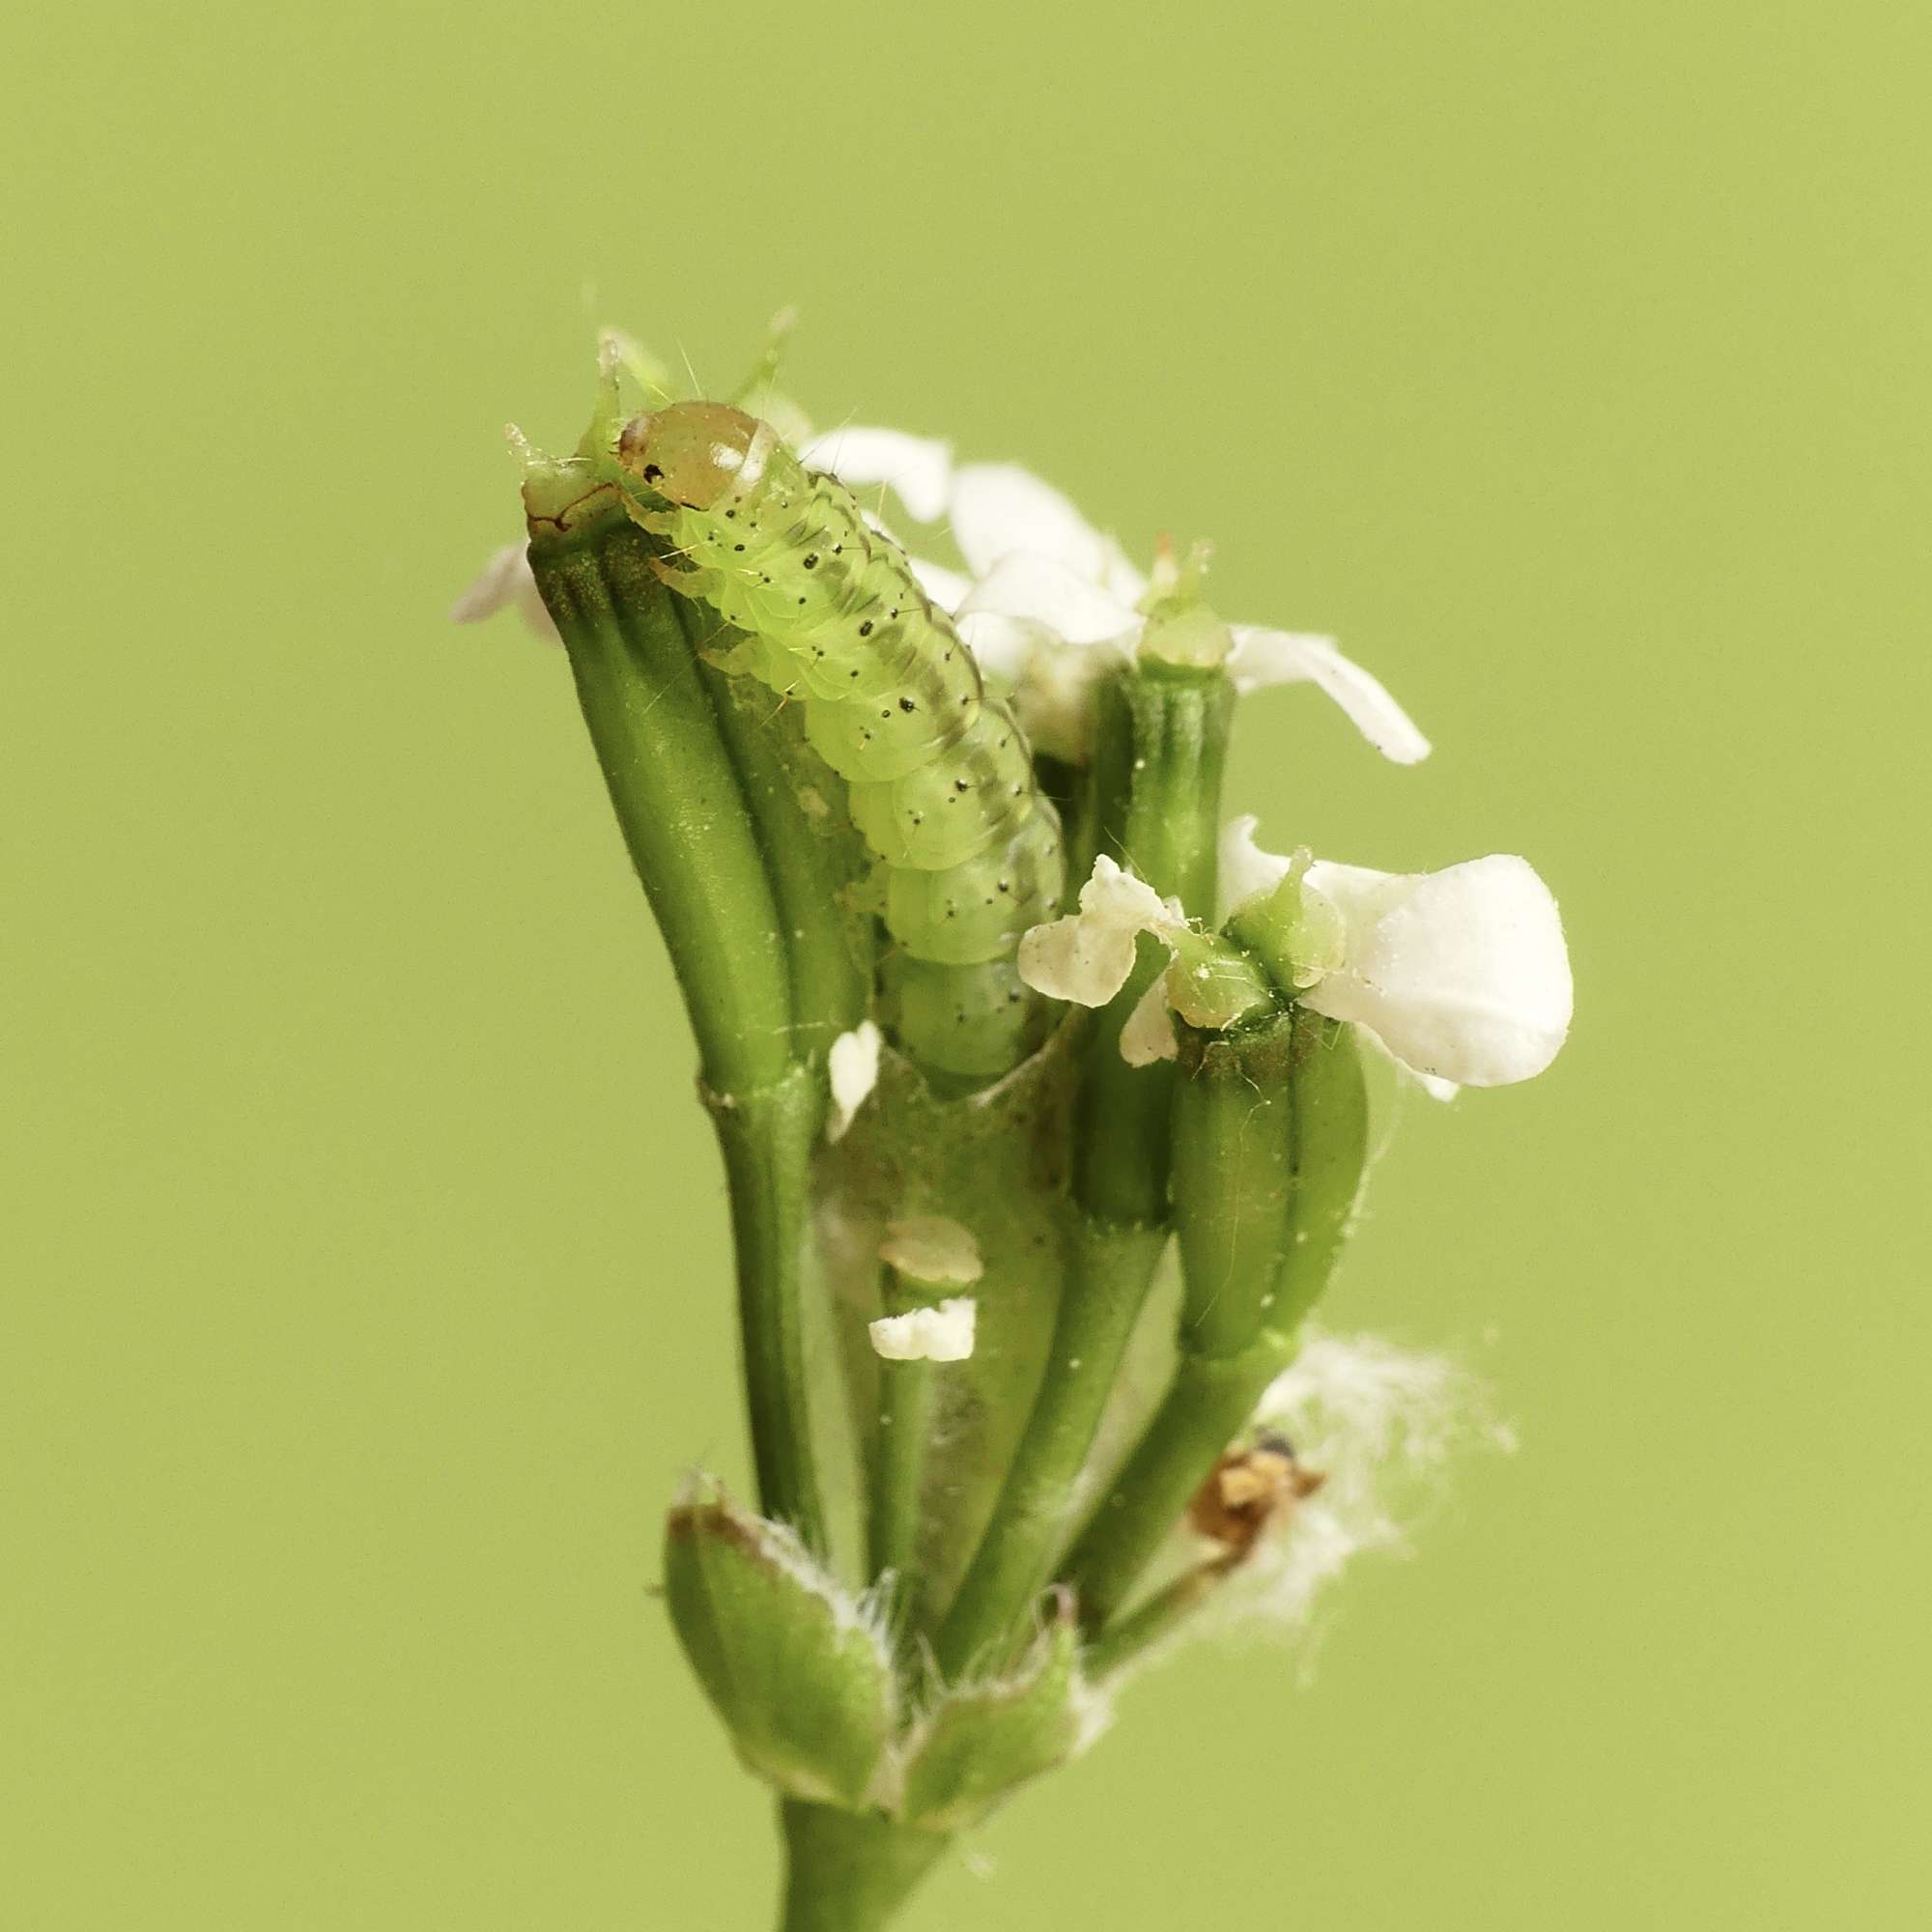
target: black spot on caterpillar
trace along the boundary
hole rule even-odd
[[[1008,958],[1026,927],[1058,915],[1065,868],[1058,814],[1037,790],[1025,738],[1006,706],[985,696],[980,670],[950,618],[925,598],[897,546],[867,525],[851,493],[831,476],[807,470],[770,426],[728,405],[686,401],[632,419],[616,447],[631,517],[669,546],[661,573],[673,588],[707,604],[745,638],[724,664],[803,703],[809,742],[849,782],[851,815],[881,864],[885,924],[913,958],[944,966],[974,966]]]

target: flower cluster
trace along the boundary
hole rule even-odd
[[[1145,575],[1058,490],[1014,464],[955,464],[950,443],[884,427],[849,426],[801,438],[801,460],[853,487],[889,490],[916,525],[947,524],[966,568],[910,558],[925,592],[952,615],[991,683],[1008,691],[1037,751],[1077,760],[1086,751],[1098,681],[1141,653],[1222,666],[1238,692],[1303,681],[1317,686],[1385,757],[1405,765],[1427,757],[1431,745],[1381,683],[1323,637],[1215,620],[1196,595],[1203,550],[1180,565],[1166,552]],[[1297,965],[1295,991],[1313,1009],[1352,1023],[1436,1095],[1527,1079],[1547,1067],[1567,1037],[1574,993],[1555,898],[1524,859],[1497,853],[1428,874],[1401,874],[1262,850],[1250,816],[1230,822],[1221,847],[1222,912],[1229,917],[1273,894],[1293,874],[1305,931],[1321,930],[1328,945]],[[1022,976],[1040,993],[1088,1006],[1105,1005],[1127,980],[1140,932],[1171,942],[1187,927],[1181,912],[1103,857],[1081,894],[1079,913],[1030,933],[1020,954]],[[520,544],[497,551],[451,613],[464,623],[514,607],[538,635],[555,638]],[[1142,1003],[1121,1042],[1133,1065],[1173,1055],[1177,976],[1171,972]],[[863,1038],[844,1048],[834,1088],[862,1099],[876,1063],[877,1033],[867,1021]],[[841,1097],[834,1130],[851,1115]]]
[[[1222,620],[1204,594],[1209,551],[1160,545],[1145,570],[1054,488],[1014,465],[957,463],[948,442],[869,426],[817,432],[774,386],[774,349],[731,403],[681,398],[638,344],[609,337],[592,422],[571,457],[525,456],[529,545],[499,550],[451,614],[466,623],[510,608],[563,648],[620,826],[684,989],[731,1199],[756,1511],[699,1483],[667,1521],[665,1596],[687,1655],[747,1765],[783,1794],[795,1905],[866,1890],[865,1923],[878,1925],[947,1838],[1091,1741],[1123,1674],[1183,1634],[1252,1619],[1293,1631],[1355,1552],[1399,1546],[1407,1498],[1482,1418],[1474,1386],[1449,1364],[1312,1325],[1355,1225],[1374,1145],[1364,1046],[1441,1096],[1541,1073],[1567,1038],[1574,992],[1557,903],[1525,859],[1498,853],[1420,874],[1264,850],[1252,816],[1221,823],[1220,787],[1236,696],[1267,685],[1311,683],[1392,763],[1424,759],[1430,744],[1383,684],[1322,637]],[[821,1289],[836,1327],[843,1419],[827,1432],[806,1313]],[[854,1513],[830,1506],[824,1450],[839,1438],[859,1486]],[[948,562],[903,554],[887,512],[956,553]],[[1144,1320],[1172,1255],[1180,1291],[1164,1322]],[[626,416],[620,377],[648,403]]]
[[[1246,625],[1220,626],[1190,594],[1189,570],[1164,555],[1146,577],[1057,490],[1014,465],[952,465],[948,444],[891,431],[854,428],[818,440],[807,455],[851,484],[884,484],[922,524],[946,515],[968,570],[962,578],[927,564],[921,571],[989,674],[1007,682],[1037,747],[1074,757],[1085,749],[1095,683],[1110,669],[1143,652],[1223,666],[1237,691],[1306,680],[1328,696],[1382,755],[1403,764],[1425,758],[1431,746],[1383,685],[1323,638]],[[1516,1083],[1545,1069],[1565,1040],[1572,1015],[1573,984],[1555,899],[1526,860],[1499,853],[1422,875],[1266,853],[1255,841],[1252,816],[1230,823],[1221,850],[1223,915],[1231,918],[1296,878],[1303,932],[1320,931],[1326,944],[1298,964],[1294,989],[1312,1009],[1353,1024],[1441,1098],[1460,1088]],[[1128,980],[1140,932],[1171,943],[1187,928],[1181,910],[1103,857],[1081,894],[1079,913],[1031,932],[1019,954],[1023,979],[1045,995],[1089,1006],[1106,1005]],[[1130,1063],[1172,1056],[1176,978],[1170,973],[1131,1020],[1121,1044]]]

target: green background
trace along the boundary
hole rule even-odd
[[[1333,631],[1400,694],[1439,748],[1419,770],[1386,767],[1305,691],[1251,699],[1231,796],[1283,841],[1397,869],[1521,849],[1561,894],[1580,989],[1573,1044],[1533,1087],[1408,1111],[1335,1317],[1464,1354],[1494,1383],[1522,1453],[1471,1459],[1410,1563],[1365,1563],[1327,1607],[1316,1652],[1196,1652],[1137,1690],[1102,1747],[993,1822],[909,1921],[919,1927],[1906,1927],[1926,1913],[1924,998],[1927,14],[1882,4],[969,7],[77,7],[22,14],[4,69],[6,474],[5,1555],[0,1921],[32,1932],[465,1927],[467,1932],[759,1926],[774,1876],[768,1819],[674,1655],[652,1597],[659,1509],[692,1460],[740,1469],[721,1195],[663,953],[629,877],[558,658],[513,625],[452,631],[447,603],[518,522],[503,420],[560,443],[582,424],[592,326],[617,320],[728,381],[781,300],[803,306],[789,383],[821,417],[901,423],[1041,469],[1142,554],[1161,528],[1219,539],[1219,602],[1234,616]]]

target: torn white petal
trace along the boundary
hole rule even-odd
[[[475,581],[463,592],[449,611],[450,621],[464,624],[483,621],[505,608],[514,608],[531,632],[548,641],[560,642],[560,636],[543,602],[528,561],[526,543],[519,542],[505,546],[494,553]]]
[[[1309,869],[1308,884],[1340,909],[1348,927],[1344,962],[1305,994],[1306,1005],[1332,1017],[1361,1023],[1411,1070],[1462,1085],[1493,1086],[1526,1079],[1547,1068],[1567,1037],[1575,996],[1557,903],[1534,869],[1519,856],[1492,855],[1429,874],[1398,875],[1318,862]]]
[[[1163,900],[1150,886],[1104,855],[1095,859],[1093,875],[1081,891],[1078,913],[1029,929],[1021,939],[1016,960],[1020,978],[1037,992],[1089,1007],[1103,1006],[1119,992],[1133,969],[1138,933],[1145,931],[1167,938],[1184,929],[1185,919],[1177,900]]]
[[[829,472],[852,489],[880,483],[894,490],[915,522],[929,525],[946,512],[952,475],[952,449],[950,443],[887,428],[853,426],[827,431],[806,442],[798,454],[806,467]]]
[[[1094,645],[1137,637],[1145,622],[1131,607],[1121,603],[1095,582],[1050,555],[1024,550],[1007,554],[977,579],[961,607],[961,613],[986,611],[1042,622],[1069,646]]]
[[[1093,527],[1063,494],[1018,466],[981,464],[962,467],[952,479],[951,525],[968,566],[976,577],[984,575],[1004,556],[1021,550],[1053,558],[1092,584],[1103,584],[1121,560],[1118,547]]]
[[[1134,1007],[1122,1028],[1119,1041],[1122,1058],[1131,1066],[1139,1067],[1178,1057],[1178,1041],[1168,998],[1167,976],[1164,972],[1156,978]]]
[[[1432,746],[1382,684],[1369,672],[1340,653],[1330,639],[1250,626],[1232,627],[1235,644],[1226,666],[1237,691],[1244,693],[1271,685],[1308,681],[1316,684],[1339,706],[1375,749],[1396,763],[1415,763],[1428,755]]]
[[[968,1287],[982,1276],[983,1266],[977,1239],[970,1230],[956,1220],[942,1216],[915,1216],[889,1222],[879,1249],[879,1258],[907,1277],[936,1285]]]
[[[951,1362],[971,1358],[976,1344],[977,1301],[972,1297],[953,1297],[896,1316],[878,1319],[868,1322],[868,1334],[874,1352],[885,1360]]]
[[[875,1023],[868,1019],[835,1039],[827,1058],[831,1104],[826,1128],[827,1140],[837,1142],[847,1132],[858,1110],[876,1086],[883,1037]]]
[[[1260,820],[1250,813],[1228,821],[1221,833],[1218,848],[1218,884],[1223,920],[1250,899],[1272,893],[1291,869],[1292,858],[1264,851],[1253,837]]]
[[[1134,931],[1094,925],[1077,914],[1028,929],[1020,941],[1016,961],[1020,979],[1035,990],[1051,997],[1089,1007],[1102,1007],[1118,993],[1131,973],[1137,952]]]

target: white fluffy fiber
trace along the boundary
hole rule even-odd
[[[1257,1426],[1286,1435],[1305,1468],[1324,1474],[1323,1487],[1291,1510],[1226,1578],[1194,1625],[1205,1633],[1259,1627],[1293,1635],[1305,1630],[1322,1591],[1362,1552],[1407,1552],[1406,1527],[1443,1486],[1448,1465],[1458,1451],[1478,1445],[1512,1451],[1515,1438],[1490,1414],[1486,1389],[1468,1371],[1441,1356],[1407,1351],[1372,1335],[1311,1337],[1295,1363],[1271,1385],[1257,1411]]]

